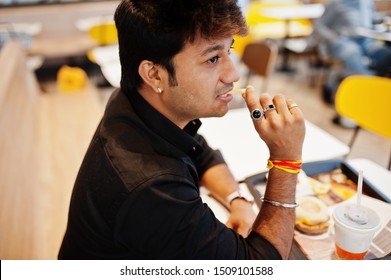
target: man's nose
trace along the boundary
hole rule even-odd
[[[223,68],[223,71],[221,75],[221,81],[224,83],[228,84],[233,83],[239,81],[240,77],[239,71],[238,70],[231,58],[229,58],[226,62]]]

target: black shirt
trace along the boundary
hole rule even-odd
[[[208,168],[224,162],[220,152],[211,149],[197,131],[201,124],[199,120],[192,121],[182,130],[148,104],[136,91],[126,95],[120,89],[113,93],[107,105],[105,113],[98,127],[86,154],[76,180],[71,200],[67,228],[59,254],[59,259],[281,259],[280,255],[270,243],[253,231],[246,240],[216,219],[210,208],[202,202],[199,193],[199,179]]]

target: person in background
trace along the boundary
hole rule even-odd
[[[257,99],[253,87],[249,86],[243,94],[260,141],[265,141],[270,150],[269,175],[262,208],[257,215],[253,212],[251,200],[240,194],[238,185],[219,151],[212,149],[197,131],[201,124],[199,118],[224,116],[232,99],[233,83],[239,80],[239,75],[230,56],[234,35],[245,35],[248,31],[239,6],[235,0],[162,1],[158,0],[124,0],[119,4],[114,17],[119,37],[119,52],[122,72],[121,85],[111,96],[102,119],[89,146],[77,177],[71,199],[67,227],[58,257],[62,259],[287,259],[292,246],[295,217],[295,193],[297,174],[300,170],[302,149],[305,132],[304,117],[297,105],[280,94],[273,96],[266,94]],[[199,191],[200,186],[204,186],[232,212],[226,225],[219,221],[208,206],[202,202]],[[239,145],[246,145],[246,135],[241,135]]]
[[[316,38],[311,40],[318,42],[326,55],[341,62],[343,66],[341,72],[335,73],[331,73],[324,89],[324,99],[329,103],[333,104],[334,95],[342,79],[348,76],[356,74],[363,75],[374,75],[385,76],[390,74],[391,68],[391,48],[387,45],[374,39],[361,36],[357,33],[357,28],[362,27],[374,29],[376,24],[381,21],[381,14],[377,13],[375,9],[373,0],[332,0],[327,4],[323,15],[316,22],[314,28],[314,32],[311,37]]]

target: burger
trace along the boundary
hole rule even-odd
[[[296,217],[295,228],[299,231],[306,234],[312,235],[316,235],[324,233],[328,231],[330,225],[329,223],[330,217],[329,212],[327,206],[323,201],[316,197],[312,196],[304,196],[297,199],[299,205],[296,209]]]

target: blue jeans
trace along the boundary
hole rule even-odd
[[[326,84],[327,88],[334,94],[343,78],[352,75],[375,75],[384,76],[391,73],[391,47],[384,45],[378,41],[367,38],[353,38],[343,37],[331,47],[331,55],[335,58],[343,63],[343,69],[338,73],[331,73]]]
[[[368,38],[354,38],[342,37],[337,43],[332,46],[332,55],[344,64],[344,72],[346,76],[355,74],[370,75],[385,75],[391,67],[391,48],[386,45],[384,45],[378,41]]]

